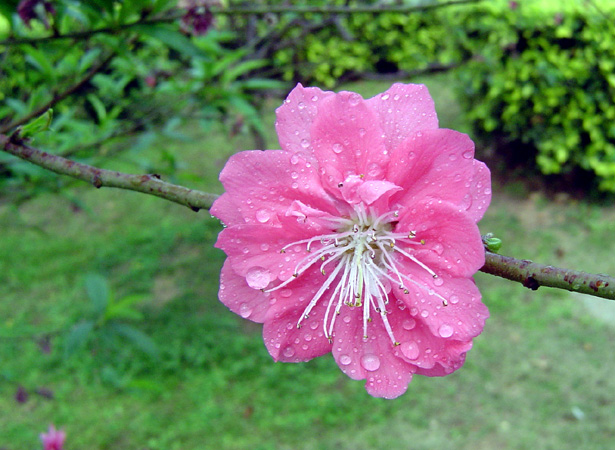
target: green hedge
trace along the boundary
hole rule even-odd
[[[516,8],[485,9],[475,8],[466,15],[466,47],[481,56],[458,72],[461,99],[468,117],[477,131],[484,135],[506,139],[514,144],[524,145],[535,158],[535,163],[543,174],[566,173],[580,169],[595,174],[600,190],[615,191],[615,39],[615,29],[608,17],[615,17],[612,13],[602,7],[598,10],[580,2],[570,3],[564,12],[553,8],[524,10],[525,3]],[[519,145],[505,146],[515,152]]]

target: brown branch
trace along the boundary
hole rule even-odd
[[[479,3],[485,0],[452,0],[440,3],[432,2],[412,6],[389,4],[385,5],[355,6],[271,6],[211,8],[211,12],[215,15],[257,15],[290,13],[303,15],[308,14],[326,14],[347,15],[357,13],[367,13],[376,14],[392,12],[405,13],[420,12],[443,7]],[[11,38],[0,42],[0,46],[8,46],[22,44],[35,44],[46,41],[65,39],[82,39],[97,34],[110,34],[129,29],[134,26],[169,22],[177,20],[185,15],[185,11],[179,10],[164,16],[143,19],[128,23],[114,26],[62,34],[55,34],[47,36],[32,38]]]
[[[209,209],[218,195],[204,192],[165,182],[159,179],[159,176],[147,174],[141,175],[129,174],[102,169],[80,163],[30,147],[15,137],[11,138],[5,135],[0,134],[0,148],[6,152],[56,173],[70,176],[88,182],[97,188],[106,187],[112,187],[140,192],[156,196],[188,207],[195,211],[202,209]]]
[[[615,300],[615,278],[601,274],[591,274],[584,272],[560,268],[549,265],[545,265],[526,260],[522,260],[497,254],[486,250],[485,255],[485,264],[479,271],[521,283],[529,289],[535,290],[542,286],[557,288],[589,295]]]
[[[51,108],[77,91],[90,80],[111,61],[115,54],[111,53],[98,64],[94,66],[87,72],[85,76],[74,84],[70,86],[63,91],[54,95],[48,102],[23,117],[12,122],[0,128],[0,134],[4,134],[13,129],[28,122],[33,119],[41,115]]]

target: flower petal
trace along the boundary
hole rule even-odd
[[[358,94],[347,92],[340,92],[334,96],[326,98],[320,107],[311,129],[313,152],[319,163],[322,183],[327,189],[335,195],[339,192],[338,184],[343,182],[349,175],[358,175],[367,180],[382,180],[386,172],[389,156],[384,145],[381,129],[376,116],[372,110],[368,108],[364,99]]]
[[[490,172],[486,165],[480,161],[474,160],[474,175],[471,183],[469,195],[470,201],[466,209],[467,213],[477,222],[482,218],[490,203],[491,199],[491,177]]]
[[[438,119],[435,110],[435,106],[426,86],[421,84],[407,84],[395,83],[387,91],[367,100],[368,106],[377,113],[378,119],[385,136],[385,142],[387,149],[392,150],[418,131],[438,128]]]
[[[294,362],[306,361],[325,354],[331,351],[331,344],[324,335],[322,324],[327,303],[322,298],[310,312],[309,318],[302,321],[301,328],[297,326],[300,318],[311,300],[320,286],[313,282],[313,278],[319,276],[315,270],[311,276],[300,277],[288,287],[291,289],[270,292],[275,301],[268,311],[263,330],[263,337],[268,350],[275,361]]]
[[[408,308],[415,321],[426,324],[432,335],[447,340],[468,341],[480,334],[489,315],[487,308],[481,301],[481,295],[473,280],[468,278],[454,278],[446,276],[435,279],[428,274],[417,271],[409,275],[417,284],[406,284],[409,293],[405,294],[403,290],[396,289],[392,290],[394,296]]]
[[[325,98],[335,95],[333,92],[321,90],[313,87],[305,88],[299,83],[290,93],[285,101],[276,111],[276,129],[280,145],[282,149],[291,152],[304,151],[310,147],[311,136],[310,127],[317,113],[319,107]]]
[[[397,397],[405,392],[416,369],[413,365],[396,356],[394,352],[394,347],[379,316],[368,324],[368,339],[363,339],[363,311],[361,307],[344,307],[335,324],[335,333],[332,352],[335,359],[341,370],[352,379],[365,379],[367,392],[373,396],[391,399]]]
[[[274,224],[279,222],[279,217],[284,215],[293,202],[299,200],[307,206],[328,212],[335,213],[334,199],[325,192],[320,183],[320,178],[315,169],[303,155],[273,150],[265,151],[244,151],[231,156],[219,176],[229,198],[222,201],[222,205],[218,206],[219,198],[214,204],[212,210],[214,215],[221,214],[226,217],[230,215],[227,211],[232,201],[246,223],[267,223]]]
[[[393,182],[404,189],[392,199],[406,205],[414,199],[432,197],[453,203],[465,211],[472,201],[470,189],[475,172],[474,161],[474,144],[467,135],[452,130],[442,129],[420,131],[399,145],[393,152],[386,180]]]
[[[424,242],[424,245],[417,245],[409,247],[409,253],[439,275],[449,274],[453,276],[464,277],[471,277],[484,265],[485,255],[480,232],[473,219],[465,212],[460,212],[455,206],[445,202],[441,202],[431,199],[422,201],[411,207],[404,209],[400,216],[395,232],[408,233],[412,232],[417,235],[413,240],[417,242]],[[406,261],[409,267],[412,263],[400,255],[397,261]],[[427,272],[415,264],[418,274]]]
[[[244,277],[237,275],[231,266],[230,259],[226,259],[221,271],[220,278],[219,299],[224,304],[232,311],[242,317],[261,324],[265,319],[266,312],[269,308],[268,294],[263,293],[262,291],[253,289],[248,286]]]

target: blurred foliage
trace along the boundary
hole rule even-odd
[[[25,23],[17,13],[17,2],[6,2],[0,10],[0,35],[5,38],[0,44],[0,132],[12,132],[27,119],[35,121],[29,128],[37,147],[95,165],[122,153],[122,159],[136,165],[138,170],[172,175],[178,160],[153,144],[158,136],[185,138],[178,130],[187,120],[200,122],[205,129],[218,122],[227,122],[233,133],[245,131],[262,134],[263,127],[259,117],[257,92],[280,87],[281,83],[254,75],[266,62],[254,60],[245,50],[234,48],[235,35],[227,30],[208,29],[206,34],[195,36],[183,28],[179,20],[186,11],[176,8],[177,0],[84,1],[60,0],[53,3],[55,9]],[[30,198],[42,191],[57,191],[67,183],[53,174],[7,155],[0,154],[0,189],[17,201]],[[36,121],[36,115],[45,114],[48,106],[53,107],[53,119],[44,130],[50,117]]]

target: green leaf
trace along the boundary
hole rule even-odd
[[[192,41],[178,31],[165,25],[159,24],[154,25],[137,25],[131,28],[144,35],[157,39],[169,47],[187,56],[201,58],[206,56]]]
[[[75,352],[83,347],[87,341],[87,339],[92,331],[94,327],[94,321],[84,321],[75,325],[71,330],[66,337],[65,342],[64,351],[66,359],[67,358],[73,355]]]
[[[151,338],[141,331],[129,325],[118,323],[111,323],[109,327],[117,334],[126,338],[136,347],[153,358],[158,358],[159,352],[156,345]]]
[[[107,308],[104,318],[106,320],[121,319],[134,320],[139,321],[143,320],[143,313],[133,307],[135,304],[140,303],[149,298],[147,295],[133,294],[135,295],[129,295],[117,301],[111,303]]]
[[[87,293],[92,305],[92,310],[96,317],[100,317],[105,313],[110,301],[110,293],[107,281],[102,275],[92,273],[87,275],[85,279],[85,285]]]
[[[31,121],[22,127],[20,135],[24,138],[30,137],[35,135],[43,131],[48,130],[53,118],[53,110],[49,108],[46,112]]]

